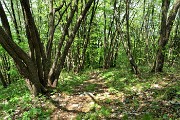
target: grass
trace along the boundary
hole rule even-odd
[[[83,83],[85,80],[89,79],[89,76],[88,75],[90,71],[85,71],[87,72],[76,74],[71,73],[73,72],[68,72],[68,73],[63,71],[61,76],[60,79],[57,89],[59,92],[63,92],[71,94],[72,93],[74,88],[79,85]]]
[[[180,81],[179,83],[180,78],[178,73],[180,72],[178,71],[173,71],[167,70],[168,72],[167,73],[157,74],[146,73],[139,78],[132,74],[122,70],[116,69],[109,69],[101,72],[99,76],[99,77],[105,80],[105,83],[108,88],[109,93],[119,95],[125,95],[126,99],[123,103],[121,101],[117,106],[119,107],[118,111],[119,111],[121,115],[121,119],[128,119],[126,120],[133,119],[152,120],[157,119],[180,119],[179,108],[180,110],[180,97],[179,93],[180,89]],[[104,117],[107,119],[111,119],[111,114],[113,114],[113,109],[112,107],[116,102],[112,100],[107,95],[107,98],[103,100],[104,104],[100,106],[109,109],[108,115],[102,114],[96,111],[94,112],[79,116],[78,117],[82,119],[94,119],[103,119]],[[142,111],[138,113],[134,113],[131,111],[137,111],[140,107]],[[106,113],[104,109],[100,110],[97,110]],[[175,76],[171,78],[172,73]],[[142,104],[147,104],[145,105],[141,108]],[[128,109],[128,107],[133,109],[134,110],[130,111],[132,109]],[[89,86],[90,87],[93,85]],[[145,97],[143,98],[140,97]]]
[[[5,89],[1,87],[0,90],[0,120],[4,120],[8,119],[9,120],[17,118],[15,119],[19,120],[29,120],[38,118],[40,119],[44,119],[44,118],[48,119],[52,111],[50,109],[46,109],[46,111],[42,106],[41,102],[45,102],[45,98],[41,97],[42,98],[33,98],[25,85],[24,81],[22,80],[18,80],[17,82],[12,84]]]
[[[60,93],[64,93],[73,97],[76,90],[79,85],[79,89],[82,93],[85,91],[90,93],[95,92],[94,97],[97,101],[97,103],[94,103],[91,110],[85,113],[77,113],[76,119],[79,120],[83,119],[86,120],[94,120],[118,118],[124,120],[134,119],[145,120],[152,120],[156,119],[160,120],[179,119],[180,117],[179,111],[180,107],[180,84],[179,79],[180,81],[179,71],[173,68],[172,70],[168,69],[166,73],[158,74],[144,73],[140,78],[128,72],[123,69],[115,69],[111,69],[105,70],[99,69],[86,71],[79,74],[68,73],[63,71],[61,75],[60,81],[57,89],[52,94]],[[24,80],[19,80],[12,84],[6,89],[0,86],[0,119],[6,119],[10,120],[15,118],[21,120],[32,120],[30,119],[48,120],[56,108],[47,98],[43,97],[37,98],[33,98],[25,85]],[[91,73],[98,73],[97,80],[102,78],[103,84],[104,93],[96,90],[101,88],[95,83],[90,84],[86,82],[92,77]]]

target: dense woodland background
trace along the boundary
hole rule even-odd
[[[0,0],[0,75],[1,95],[0,115],[6,118],[18,119],[38,119],[38,115],[45,119],[58,119],[56,109],[66,111],[56,106],[59,104],[53,102],[57,94],[62,94],[67,92],[73,96],[72,91],[78,93],[83,91],[90,92],[89,96],[93,99],[95,104],[92,109],[85,112],[76,114],[76,119],[113,119],[113,115],[119,119],[151,119],[156,118],[171,119],[180,118],[179,110],[180,108],[180,88],[178,87],[180,83],[180,21],[180,0]],[[96,98],[100,91],[96,90],[102,88],[109,93],[117,94],[115,98],[119,99],[118,95],[125,90],[130,89],[130,85],[133,89],[138,86],[137,90],[130,92],[124,91],[123,95],[130,100],[131,105],[137,107],[136,111],[141,111],[139,100],[137,97],[140,93],[149,91],[146,96],[150,95],[152,97],[150,93],[154,93],[153,99],[163,102],[163,99],[170,107],[168,112],[163,111],[167,106],[161,109],[152,107],[152,111],[145,110],[138,114],[130,114],[129,109],[119,107],[123,104],[127,107],[125,99],[121,100],[119,104],[115,105],[115,101],[114,96],[109,96],[109,100],[105,100],[105,105],[99,102],[101,98]],[[50,108],[45,108],[50,111],[43,111],[44,108],[38,106],[41,100],[45,107],[49,98],[52,105],[53,103],[56,107]],[[23,105],[31,104],[27,108],[22,108],[11,104],[16,104],[21,98]],[[67,111],[64,119],[68,119],[69,114],[74,111]],[[154,107],[153,102],[147,100],[151,98],[145,98],[143,93],[143,97]],[[118,107],[118,111],[113,112],[112,106]],[[157,89],[161,91],[152,92],[152,90]],[[144,105],[151,110],[148,104]],[[82,84],[86,84],[86,86],[78,86]],[[144,85],[144,89],[138,90]],[[158,109],[162,112],[158,115]],[[20,111],[16,116],[16,110]],[[40,96],[38,98],[31,97],[33,96]],[[160,106],[161,102],[156,104]],[[134,94],[138,91],[138,95]],[[63,99],[63,95],[59,98]],[[31,107],[35,108],[31,111]],[[117,112],[123,110],[121,113]]]

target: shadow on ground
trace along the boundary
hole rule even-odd
[[[62,91],[51,96],[51,101],[54,105],[55,109],[52,115],[51,114],[51,119],[56,120],[87,119],[97,120],[106,119],[120,120],[121,119],[137,119],[150,120],[156,118],[171,119],[175,119],[180,118],[180,96],[179,92],[180,78],[178,75],[157,75],[146,77],[140,79],[135,76],[124,73],[123,75],[119,73],[119,71],[105,71],[101,72],[94,72],[90,73],[88,79],[77,83],[73,81],[74,84],[69,93]],[[73,83],[69,83],[70,86]]]

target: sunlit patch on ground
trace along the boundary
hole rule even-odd
[[[178,112],[180,108],[180,102],[175,97],[176,101],[171,100],[167,99],[168,100],[163,100],[165,94],[163,94],[164,91],[168,92],[168,90],[178,81],[172,81],[167,78],[159,79],[152,81],[144,80],[142,83],[142,80],[134,80],[130,81],[126,78],[119,78],[112,72],[103,76],[104,73],[94,73],[90,74],[90,79],[84,81],[84,82],[73,88],[72,94],[65,94],[58,97],[52,98],[56,101],[58,101],[56,105],[57,106],[56,110],[52,115],[52,119],[58,119],[62,118],[67,120],[74,119],[88,119],[92,118],[99,119],[129,119],[152,118],[157,118],[160,116],[165,116],[168,118],[175,118],[180,117]],[[122,81],[127,83],[123,86],[124,82],[119,87],[115,85],[113,86],[114,82],[120,85]],[[55,115],[59,112],[62,114],[59,117]],[[168,89],[165,87],[170,87]]]
[[[162,118],[165,119],[180,119],[180,76],[175,74],[171,75],[165,74],[167,75],[147,75],[143,78],[138,78],[128,73],[122,72],[116,69],[115,70],[103,71],[96,71],[79,75],[74,75],[68,74],[61,78],[61,82],[58,88],[50,94],[49,98],[43,97],[37,98],[33,98],[25,87],[22,86],[25,84],[20,82],[16,85],[11,86],[7,89],[1,91],[1,98],[0,109],[4,110],[0,110],[0,114],[4,120],[11,118],[16,119],[41,119],[64,120],[86,120],[90,119],[95,120],[123,119],[127,120],[132,119],[137,119],[150,120]]]

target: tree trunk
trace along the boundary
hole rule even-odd
[[[1,81],[4,88],[8,87],[7,86],[7,84],[1,71],[0,72],[0,81]]]
[[[99,0],[96,2],[94,0],[93,8],[92,6],[92,11],[89,23],[88,24],[88,29],[87,33],[85,33],[85,34],[84,37],[83,50],[82,49],[81,61],[82,61],[79,66],[78,69],[78,71],[80,71],[84,68],[85,64],[87,49],[90,42],[91,37],[90,39],[92,24],[93,26],[92,22],[93,24],[93,20],[95,16],[95,14]],[[85,32],[87,31],[84,30],[84,32]],[[87,24],[86,22],[85,24]]]
[[[29,89],[33,91],[32,92],[35,96],[42,92],[47,91],[42,86],[39,79],[36,66],[35,65],[28,55],[16,44],[12,41],[3,29],[4,28],[0,27],[0,34],[1,32],[0,36],[1,40],[0,38],[0,43],[2,46],[10,55],[14,60],[16,64],[19,71],[24,77],[25,78],[29,79],[31,85],[31,89]]]
[[[94,0],[89,0],[86,5],[84,9],[78,19],[76,23],[73,28],[72,32],[69,37],[69,40],[67,41],[62,53],[60,57],[59,62],[56,66],[52,67],[54,69],[51,69],[50,74],[49,81],[51,81],[51,85],[54,87],[58,86],[57,85],[60,74],[64,66],[65,60],[68,53],[69,49],[71,46],[73,42],[77,32],[82,22],[91,6],[91,4],[92,4]],[[53,65],[55,65],[54,63]]]
[[[19,43],[21,42],[20,33],[19,31],[17,22],[15,13],[14,8],[13,0],[9,1],[11,2],[11,7],[12,13],[13,19],[12,17],[15,28],[18,40],[18,44]]]
[[[8,20],[2,5],[0,0],[0,12],[1,10],[0,14],[0,18],[2,22],[2,26],[3,26],[6,32],[9,36],[11,39],[12,37],[12,36],[9,23],[8,24]]]
[[[70,7],[71,11],[68,19],[63,30],[61,38],[59,41],[58,49],[57,50],[55,59],[51,57],[54,32],[56,27],[54,21],[54,15],[56,11],[60,10],[63,6],[65,1],[63,1],[62,5],[56,9],[53,8],[53,0],[49,1],[51,2],[50,7],[50,20],[49,22],[50,26],[48,40],[46,50],[45,50],[44,46],[45,46],[42,42],[33,17],[34,17],[30,8],[30,5],[29,0],[20,0],[24,17],[24,19],[29,48],[30,48],[30,55],[29,55],[19,46],[14,42],[12,37],[10,28],[8,20],[4,10],[3,7],[0,1],[0,15],[2,26],[0,26],[0,43],[2,46],[8,53],[13,59],[20,73],[26,80],[28,87],[30,90],[35,96],[41,93],[42,93],[46,92],[46,88],[48,85],[48,80],[50,77],[50,86],[56,87],[57,85],[60,74],[64,66],[65,60],[69,49],[74,40],[76,34],[83,20],[91,6],[94,0],[89,0],[79,16],[77,15],[78,19],[74,25],[73,19],[73,15],[74,17],[78,8],[78,0],[73,0],[75,1],[71,4],[75,5]],[[66,12],[71,3],[69,3],[69,4],[65,9],[60,15],[60,19],[62,19],[62,15]],[[67,36],[69,32],[70,27],[72,27],[73,28],[71,34]],[[52,60],[56,61],[51,65]],[[66,44],[63,42],[67,40]],[[57,24],[59,24],[59,20]],[[61,50],[63,50],[62,52],[61,54]],[[64,43],[65,45],[63,48]]]
[[[140,72],[136,63],[135,62],[134,58],[131,51],[131,44],[130,40],[129,27],[129,2],[131,1],[127,0],[126,1],[126,27],[127,31],[126,32],[127,44],[127,46],[125,42],[124,46],[126,50],[126,53],[129,59],[130,64],[132,68],[132,71],[136,74],[140,74]]]
[[[162,72],[163,70],[164,61],[165,51],[165,47],[168,42],[170,34],[172,27],[174,21],[178,10],[180,6],[180,0],[178,0],[174,3],[173,7],[170,12],[169,16],[167,17],[170,1],[171,0],[163,0],[162,5],[162,9],[161,26],[161,30],[160,35],[158,48],[155,63],[154,61],[154,65],[152,71],[153,72]]]
[[[4,54],[1,56],[2,60],[2,70],[3,70],[5,74],[4,77],[5,75],[4,79],[9,83],[7,84],[11,84],[10,71],[11,66],[10,68],[10,63],[9,56],[6,54]]]
[[[106,30],[107,32],[107,17],[105,9],[106,3],[104,0],[104,41],[103,45],[104,49],[104,57],[103,55],[104,59],[103,68],[106,69],[108,68],[108,64],[107,57],[106,58],[108,51],[107,50],[108,46],[107,35]]]

